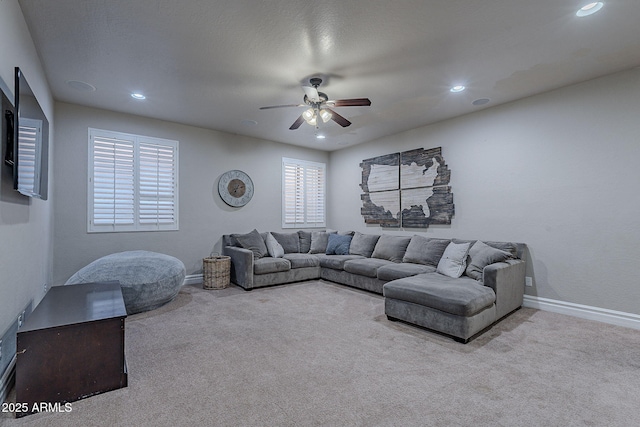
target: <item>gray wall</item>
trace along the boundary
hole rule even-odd
[[[51,283],[52,261],[52,234],[51,230],[52,206],[51,202],[28,198],[18,194],[13,190],[11,172],[2,159],[0,182],[0,336],[16,322],[17,317],[21,310],[30,305],[35,306],[44,295],[44,283]],[[9,99],[13,100],[14,80],[14,67],[19,66],[28,80],[33,91],[50,123],[50,135],[53,135],[53,100],[34,45],[17,1],[13,0],[2,0],[0,4],[0,53],[0,84],[5,90]],[[54,150],[55,143],[50,138],[50,150]]]
[[[175,256],[185,263],[187,274],[201,273],[202,258],[208,256],[213,250],[220,251],[220,239],[222,234],[234,232],[247,232],[255,228],[259,230],[281,230],[281,160],[283,156],[322,162],[328,162],[328,153],[168,122],[61,103],[56,103],[56,140],[60,141],[55,152],[54,162],[56,178],[54,206],[55,212],[54,243],[54,284],[62,284],[76,271],[97,258],[115,252],[139,249],[151,250]],[[88,131],[89,127],[169,139],[179,140],[179,231],[116,233],[87,233],[87,187]],[[232,208],[223,203],[217,192],[217,182],[220,175],[229,169],[239,169],[249,174],[255,184],[255,195],[247,205],[241,208]]]
[[[533,275],[535,286],[526,290],[529,295],[631,313],[640,314],[640,290],[637,265],[640,259],[638,236],[640,225],[640,69],[631,70],[482,111],[452,120],[398,134],[331,154],[329,182],[329,220],[332,228],[352,229],[374,233],[382,232],[379,227],[366,227],[360,214],[361,160],[374,156],[416,148],[442,147],[444,157],[452,172],[451,182],[456,212],[451,226],[433,226],[426,230],[400,230],[404,234],[420,233],[429,236],[527,242],[530,250],[529,275]]]

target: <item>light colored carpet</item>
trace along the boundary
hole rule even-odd
[[[128,316],[126,323],[126,354],[129,371],[129,387],[72,403],[72,413],[35,414],[21,419],[0,418],[0,424],[44,426],[478,426],[627,426],[640,424],[640,331],[529,309],[521,309],[469,344],[463,345],[448,338],[403,323],[387,321],[381,296],[322,281],[312,281],[245,292],[233,286],[223,290],[204,290],[195,286],[186,286],[172,303],[154,311]]]

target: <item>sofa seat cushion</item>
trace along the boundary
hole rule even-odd
[[[316,256],[311,254],[295,253],[286,253],[283,258],[289,260],[291,265],[291,269],[303,268],[308,267],[318,267],[320,264],[319,260]]]
[[[482,285],[475,280],[467,277],[453,278],[436,273],[427,273],[388,282],[383,287],[383,295],[388,298],[409,302],[439,310],[450,314],[468,317],[478,313],[484,309],[492,306],[496,298],[494,291],[490,288]]]
[[[378,280],[390,281],[398,279],[436,271],[435,267],[421,264],[411,263],[406,263],[394,263],[390,265],[384,265],[378,268],[377,273]]]
[[[361,259],[357,259],[349,260],[344,263],[344,270],[350,273],[364,276],[373,278],[377,278],[377,271],[379,267],[385,265],[396,264],[393,262],[388,260],[375,258],[365,258]]]
[[[328,268],[336,270],[344,270],[344,265],[346,261],[357,259],[364,259],[364,257],[359,255],[334,255],[318,254],[314,256],[316,256],[322,268]]]
[[[254,260],[254,274],[258,275],[265,274],[281,272],[289,271],[291,268],[291,264],[289,260],[282,258],[265,257]]]

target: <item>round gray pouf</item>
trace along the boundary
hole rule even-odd
[[[177,295],[186,275],[186,270],[184,264],[176,258],[168,255],[152,252],[139,250],[116,253],[106,256],[92,262],[75,273],[65,284],[66,285],[118,280],[120,282],[127,314],[132,314],[152,310],[172,301]]]

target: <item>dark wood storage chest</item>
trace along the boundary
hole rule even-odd
[[[16,402],[31,410],[34,404],[71,402],[97,394],[127,386],[127,374],[124,350],[126,311],[119,282],[106,282],[52,287],[18,331],[17,339],[16,386]],[[27,415],[31,411],[16,412],[17,417]]]

